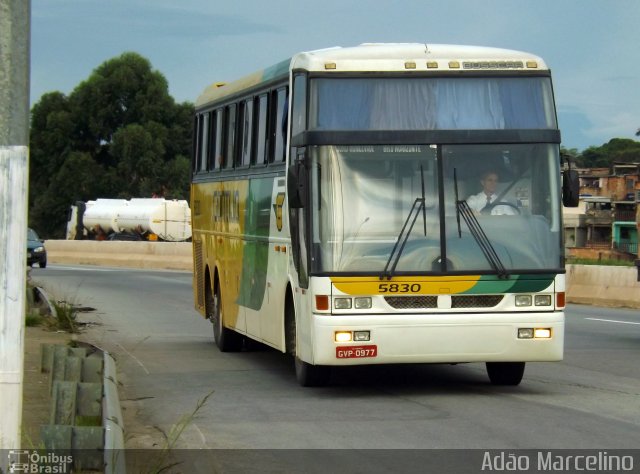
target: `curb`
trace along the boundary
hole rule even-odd
[[[50,423],[41,427],[41,437],[47,449],[64,450],[73,454],[73,463],[82,460],[81,465],[109,474],[120,474],[126,472],[124,444],[124,429],[119,398],[117,390],[116,365],[112,355],[92,345],[78,348],[71,348],[65,345],[42,344],[41,371],[50,374],[51,410]],[[95,418],[100,421],[98,425],[90,422]]]
[[[102,412],[101,416],[102,446],[95,452],[101,452],[100,457],[103,470],[106,474],[126,474],[124,440],[124,425],[118,392],[118,380],[115,360],[111,354],[91,344],[83,343],[93,351],[92,355],[87,353],[86,347],[74,349],[67,346],[43,344],[42,349],[40,371],[49,373],[51,398],[51,424],[41,426],[42,440],[48,448],[86,451],[80,456],[86,461],[97,434],[94,427],[88,432],[90,427],[76,426],[67,422],[76,418],[78,407],[84,407],[98,403]],[[56,310],[45,290],[37,286],[33,288],[38,294],[38,298],[47,305],[47,309],[55,318]],[[95,384],[95,395],[85,396],[81,390]],[[89,462],[97,463],[97,459],[91,458]]]
[[[117,387],[116,367],[114,359],[108,352],[104,351],[103,390],[103,426],[105,431],[104,440],[104,454],[105,474],[114,473],[126,473],[124,447],[124,427]]]
[[[52,316],[56,319],[58,319],[57,314],[57,310],[51,302],[49,297],[45,290],[41,287],[35,286],[34,291],[38,293],[38,297],[40,301],[43,301],[47,305],[47,309]]]

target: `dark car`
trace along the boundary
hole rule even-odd
[[[45,268],[47,264],[47,257],[46,250],[43,243],[33,229],[29,228],[27,232],[27,264],[32,267],[34,263],[38,263],[40,268]]]

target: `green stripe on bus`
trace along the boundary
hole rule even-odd
[[[539,275],[512,275],[507,279],[501,279],[494,275],[483,275],[477,283],[471,288],[463,293],[470,294],[514,293],[530,293],[542,291],[549,287],[554,281],[556,275],[550,274],[541,274]]]
[[[271,197],[273,186],[273,178],[255,179],[250,181],[246,205],[244,232],[247,237],[243,250],[243,259],[238,299],[237,304],[258,311],[262,306],[266,287],[269,251],[268,236],[269,238],[271,211]]]

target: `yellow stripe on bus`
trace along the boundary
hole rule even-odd
[[[462,293],[474,287],[480,279],[480,275],[470,275],[466,276],[438,276],[394,277],[390,280],[382,279],[378,277],[330,277],[335,288],[345,294],[354,295],[399,294],[426,294],[430,295]]]

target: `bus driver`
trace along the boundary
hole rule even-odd
[[[497,189],[499,178],[496,172],[491,170],[484,173],[480,181],[483,189],[477,194],[469,196],[466,201],[470,208],[477,213],[496,215],[513,215],[517,214],[516,210],[509,205],[495,205],[498,196]]]

